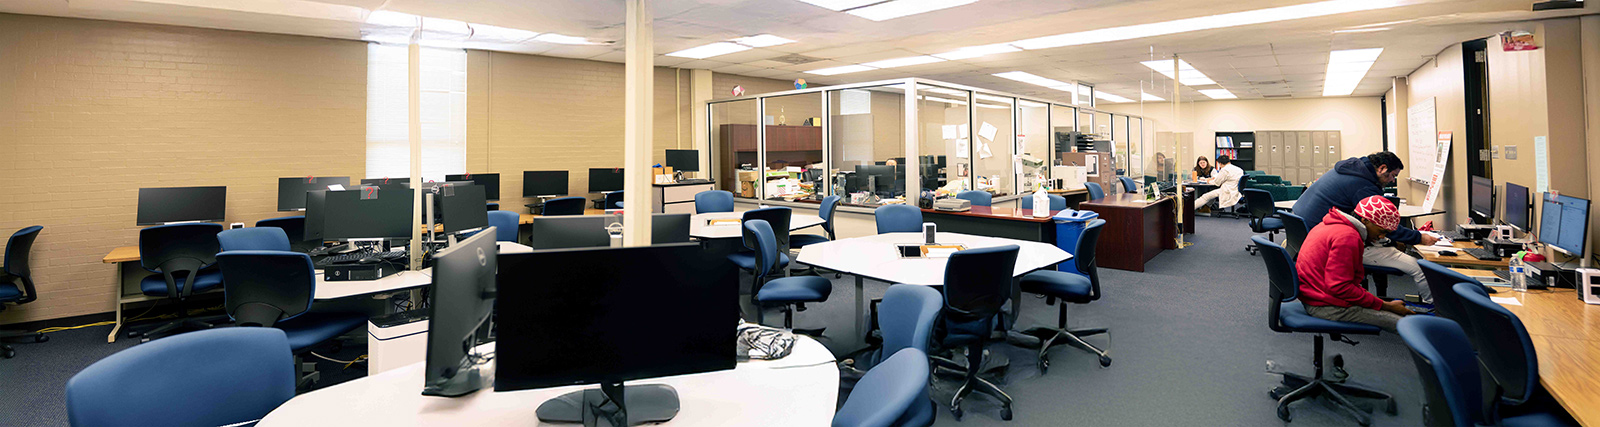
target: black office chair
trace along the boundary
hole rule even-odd
[[[1323,375],[1323,335],[1355,346],[1355,342],[1344,335],[1378,335],[1380,329],[1373,325],[1325,320],[1309,315],[1301,302],[1296,301],[1298,293],[1298,279],[1294,264],[1287,251],[1280,246],[1260,236],[1253,236],[1252,240],[1260,247],[1270,280],[1268,313],[1269,329],[1282,333],[1314,333],[1314,376],[1309,377],[1287,372],[1273,372],[1282,375],[1282,385],[1270,391],[1269,395],[1278,401],[1277,416],[1284,421],[1290,421],[1292,417],[1288,407],[1293,402],[1321,395],[1329,398],[1325,402],[1352,415],[1362,426],[1371,425],[1370,413],[1351,403],[1346,396],[1383,400],[1387,403],[1386,412],[1392,415],[1397,414],[1396,402],[1389,394],[1342,380],[1326,380]],[[1335,369],[1343,371],[1342,358],[1334,356]]]
[[[180,304],[178,319],[144,330],[129,330],[128,338],[139,338],[144,342],[184,330],[213,328],[212,319],[221,320],[226,317],[215,317],[204,319],[186,318],[188,307],[183,306],[196,294],[220,288],[222,284],[222,275],[214,266],[217,254],[221,251],[217,236],[223,229],[222,225],[213,223],[186,223],[149,227],[141,230],[139,243],[142,267],[153,273],[140,281],[140,288],[144,295],[164,298]]]
[[[587,204],[587,200],[579,196],[572,196],[553,199],[546,202],[543,206],[542,215],[547,216],[583,215]]]
[[[623,207],[622,203],[624,200],[624,192],[621,190],[605,193],[604,198],[604,205],[603,209],[620,209]]]
[[[1268,241],[1272,241],[1273,236],[1284,229],[1284,225],[1281,219],[1274,217],[1276,211],[1275,202],[1271,194],[1263,189],[1241,189],[1250,219],[1249,226],[1254,233],[1266,233]],[[1254,256],[1260,248],[1253,244],[1249,244],[1245,250]]]
[[[224,307],[229,317],[242,327],[272,327],[282,330],[287,334],[291,352],[296,355],[297,361],[314,347],[364,326],[368,317],[358,313],[328,312],[312,312],[317,274],[309,256],[303,253],[265,250],[232,250],[216,256],[224,278],[225,298]],[[303,369],[297,385],[304,386],[318,380],[318,374]]]
[[[282,229],[290,242],[291,250],[298,252],[307,252],[316,247],[320,247],[322,242],[310,242],[305,239],[305,216],[292,216],[260,220],[256,222],[255,227],[274,227]]]
[[[1047,372],[1049,364],[1048,351],[1056,344],[1058,339],[1065,338],[1066,343],[1097,355],[1101,366],[1108,366],[1113,362],[1107,352],[1083,340],[1083,337],[1107,333],[1106,328],[1078,329],[1067,329],[1067,303],[1086,304],[1101,298],[1102,294],[1097,270],[1096,255],[1097,242],[1106,220],[1095,219],[1084,228],[1074,251],[1074,260],[1077,270],[1085,274],[1078,274],[1054,270],[1040,270],[1025,275],[1019,283],[1023,292],[1045,295],[1047,304],[1053,305],[1060,299],[1058,326],[1054,328],[1044,327],[1032,328],[1022,333],[1041,339],[1037,360],[1040,371]]]
[[[37,300],[37,293],[31,275],[30,255],[32,246],[43,227],[38,225],[24,228],[16,232],[9,238],[4,256],[4,264],[0,271],[0,312],[6,309],[6,303],[25,304]],[[0,357],[9,359],[15,356],[15,350],[4,342],[17,340],[21,338],[31,338],[32,342],[40,343],[48,341],[48,335],[26,331],[10,331],[0,330]],[[19,280],[21,284],[21,289],[16,284]]]
[[[960,405],[968,395],[975,391],[992,396],[1002,404],[1001,418],[1009,421],[1012,417],[1012,399],[995,384],[979,376],[982,372],[988,343],[1004,341],[1004,336],[996,333],[998,325],[1002,323],[1001,309],[1011,295],[1012,275],[1020,247],[1014,245],[963,250],[951,255],[946,266],[944,280],[945,305],[944,310],[944,335],[940,342],[942,349],[966,348],[967,365],[963,367],[946,358],[933,358],[943,368],[955,368],[964,375],[964,382],[956,391],[951,402],[952,415],[958,420],[965,414]]]
[[[782,271],[787,268],[791,260],[788,254],[790,245],[790,223],[792,216],[792,209],[785,207],[771,207],[751,210],[743,212],[741,222],[747,222],[753,220],[763,220],[768,223],[774,234],[778,252],[777,263],[773,268]],[[742,242],[747,251],[727,255],[726,258],[732,262],[741,269],[755,273],[757,262],[755,251],[759,249],[757,238],[750,230],[742,228]]]
[[[1285,249],[1289,251],[1292,260],[1297,258],[1299,248],[1303,243],[1309,231],[1306,227],[1304,220],[1299,216],[1287,211],[1280,210],[1275,213],[1283,225],[1286,236],[1284,243]]]

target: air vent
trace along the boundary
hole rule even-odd
[[[783,56],[774,58],[770,58],[770,60],[786,63],[792,65],[798,65],[820,61],[820,58],[809,57],[797,54]]]
[[[1293,96],[1289,94],[1276,94],[1274,95],[1263,95],[1263,98],[1289,98]]]

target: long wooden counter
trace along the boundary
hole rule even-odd
[[[1499,286],[1492,298],[1519,318],[1528,332],[1537,355],[1540,383],[1581,424],[1587,426],[1600,426],[1600,370],[1595,369],[1600,366],[1600,305],[1589,305],[1579,300],[1575,289],[1556,288],[1518,292]],[[1472,276],[1482,277],[1493,276],[1491,271],[1457,268],[1453,270]]]

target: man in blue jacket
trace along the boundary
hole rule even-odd
[[[1355,157],[1339,161],[1330,172],[1326,173],[1300,196],[1293,207],[1294,212],[1326,213],[1331,208],[1337,208],[1346,212],[1352,212],[1358,202],[1368,197],[1382,195],[1383,188],[1395,182],[1404,165],[1398,156],[1391,152],[1383,151],[1363,157]],[[1363,264],[1397,269],[1411,276],[1418,287],[1418,292],[1424,302],[1432,303],[1431,292],[1415,259],[1390,246],[1368,248],[1363,254]],[[1400,227],[1386,235],[1390,241],[1414,245],[1431,245],[1437,242],[1436,238],[1405,227]],[[1306,221],[1307,231],[1321,222],[1321,214],[1301,215]]]

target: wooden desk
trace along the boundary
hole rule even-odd
[[[1507,268],[1509,265],[1509,258],[1503,258],[1494,261],[1484,260],[1480,260],[1472,256],[1460,251],[1456,251],[1457,256],[1443,256],[1428,251],[1418,250],[1424,259],[1433,262],[1448,266],[1466,266],[1482,268],[1496,269]],[[1451,245],[1457,248],[1479,248],[1478,244],[1471,242],[1461,242],[1457,241]]]
[[[114,342],[123,326],[123,306],[130,303],[153,301],[160,298],[144,295],[140,289],[139,284],[145,276],[151,274],[140,265],[140,250],[138,246],[116,247],[102,258],[102,262],[116,265],[117,269],[115,282],[117,291],[115,309],[115,323],[107,338],[108,343]]]
[[[519,225],[524,225],[531,224],[535,218],[541,217],[545,215],[524,213],[520,214]],[[604,215],[606,211],[600,209],[585,208],[583,215]]]
[[[1600,305],[1589,305],[1579,300],[1574,289],[1556,288],[1515,292],[1505,288],[1496,288],[1500,292],[1489,295],[1520,319],[1529,334],[1537,356],[1540,382],[1573,417],[1585,426],[1600,426],[1600,373],[1594,369],[1600,365]]]
[[[1049,190],[1048,193],[1053,195],[1062,196],[1066,201],[1066,206],[1071,207],[1075,206],[1080,203],[1088,200],[1088,192],[1087,188],[1081,188],[1077,189],[1065,189]]]
[[[939,232],[948,232],[1031,241],[1055,244],[1055,227],[1051,217],[1032,217],[1033,210],[983,206],[972,206],[970,211],[958,212],[922,209],[925,221],[937,224]],[[1052,215],[1060,211],[1050,211]]]
[[[1139,194],[1121,193],[1082,203],[1078,208],[1097,212],[1100,219],[1106,220],[1097,248],[1097,260],[1100,267],[1143,272],[1145,263],[1166,249],[1176,249],[1176,216],[1175,201],[1169,196],[1146,202]]]

